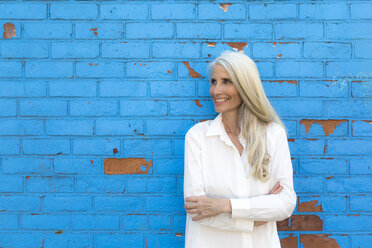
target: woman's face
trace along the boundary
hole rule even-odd
[[[214,103],[215,111],[219,113],[224,113],[233,112],[238,110],[242,102],[242,100],[236,88],[231,81],[229,77],[227,72],[223,66],[219,64],[215,64],[212,70],[212,74],[210,84],[210,94],[212,98]]]

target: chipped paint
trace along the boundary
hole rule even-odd
[[[278,80],[274,81],[268,81],[266,82],[276,83],[280,83],[280,84],[284,82],[291,84],[297,84],[297,80]]]
[[[3,37],[4,39],[8,39],[12,37],[15,37],[16,36],[16,32],[15,25],[11,23],[8,22],[3,25],[4,30]]]
[[[29,176],[24,177],[27,179],[28,179],[31,177]]]
[[[113,149],[113,154],[117,154],[118,153],[118,149],[116,148]]]
[[[194,100],[195,104],[199,107],[203,107],[202,104],[201,104],[199,99],[195,99],[197,100]]]
[[[208,47],[215,47],[217,43],[215,42],[206,42]]]
[[[97,27],[93,28],[91,28],[90,31],[94,31],[93,32],[96,37],[98,33],[97,31]]]
[[[183,235],[183,233],[176,233],[177,238],[178,237],[182,237]]]
[[[309,133],[308,132],[310,128],[313,123],[319,124],[322,126],[325,136],[329,136],[329,134],[332,134],[336,128],[338,126],[343,122],[347,122],[347,120],[320,120],[306,119],[302,119],[300,122],[301,125],[302,123],[305,127],[305,133]]]
[[[153,163],[152,160],[147,161],[145,158],[106,158],[104,161],[104,173],[108,175],[119,174],[148,174],[149,170]]]
[[[284,238],[283,237],[280,241],[281,243],[281,247],[284,248],[297,248],[297,242],[298,244],[297,237],[293,236],[293,234],[290,234],[288,237]]]
[[[189,75],[193,78],[200,78],[201,76],[200,74],[190,67],[189,62],[183,61],[185,62],[183,62],[187,69],[188,69],[189,73]]]
[[[91,159],[90,161],[93,166],[94,162],[93,159],[92,161]]]
[[[172,72],[172,71],[168,69],[167,71],[170,75]]]
[[[277,226],[279,231],[322,231],[323,229],[323,221],[319,216],[315,215],[294,215],[289,218],[279,222],[277,222]]]
[[[372,121],[364,120],[361,121],[364,122],[365,122],[372,125]]]
[[[98,64],[91,63],[87,63],[91,66],[97,66]]]
[[[295,142],[295,139],[291,138],[287,140],[289,141],[287,142]]]
[[[328,237],[331,235],[327,234],[301,234],[300,237],[300,241],[303,245],[304,248],[320,247],[323,248],[341,248],[337,243],[335,239]]]
[[[62,234],[63,232],[63,230],[58,230],[54,233],[57,234]]]
[[[324,146],[323,154],[325,155],[328,145],[326,143]]]
[[[318,200],[311,200],[313,201],[304,202],[300,203],[298,207],[298,211],[301,212],[323,212],[322,205],[316,205],[318,204]]]
[[[277,42],[271,42],[273,43],[273,47],[276,47]]]
[[[278,59],[282,57],[282,54],[279,54],[279,56],[278,54],[276,58]]]
[[[232,48],[233,48],[234,51],[238,51],[242,53],[244,53],[244,47],[248,47],[247,44],[247,42],[227,42],[226,44]],[[224,42],[223,44],[225,44]]]
[[[231,3],[220,3],[220,9],[221,9],[226,13],[231,5],[233,4]]]
[[[333,176],[328,176],[330,177],[326,177],[327,180],[334,178]]]

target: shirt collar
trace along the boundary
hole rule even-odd
[[[224,127],[222,120],[222,115],[220,112],[215,119],[211,121],[210,122],[209,126],[206,133],[206,136],[219,136],[221,140],[222,141],[226,144],[230,146],[235,147],[227,133]],[[240,142],[243,146],[245,150],[246,144],[246,142],[241,133],[240,131],[239,138]]]

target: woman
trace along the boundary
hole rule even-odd
[[[285,128],[266,97],[261,82],[255,63],[246,55],[235,52],[225,52],[210,64],[210,94],[213,100],[215,109],[219,114],[215,119],[196,124],[187,133],[185,139],[185,164],[184,185],[185,207],[187,213],[186,230],[186,248],[276,248],[281,246],[276,227],[276,222],[288,218],[292,213],[296,204],[296,195],[293,188],[293,175],[290,155]]]

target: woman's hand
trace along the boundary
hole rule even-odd
[[[210,198],[206,196],[194,196],[190,197],[186,197],[185,202],[186,200],[186,202],[184,206],[185,208],[187,213],[192,214],[196,214],[198,215],[192,218],[193,221],[197,221],[201,219],[217,215],[221,213],[227,212],[231,211],[231,207],[230,200],[228,199],[222,199]]]

